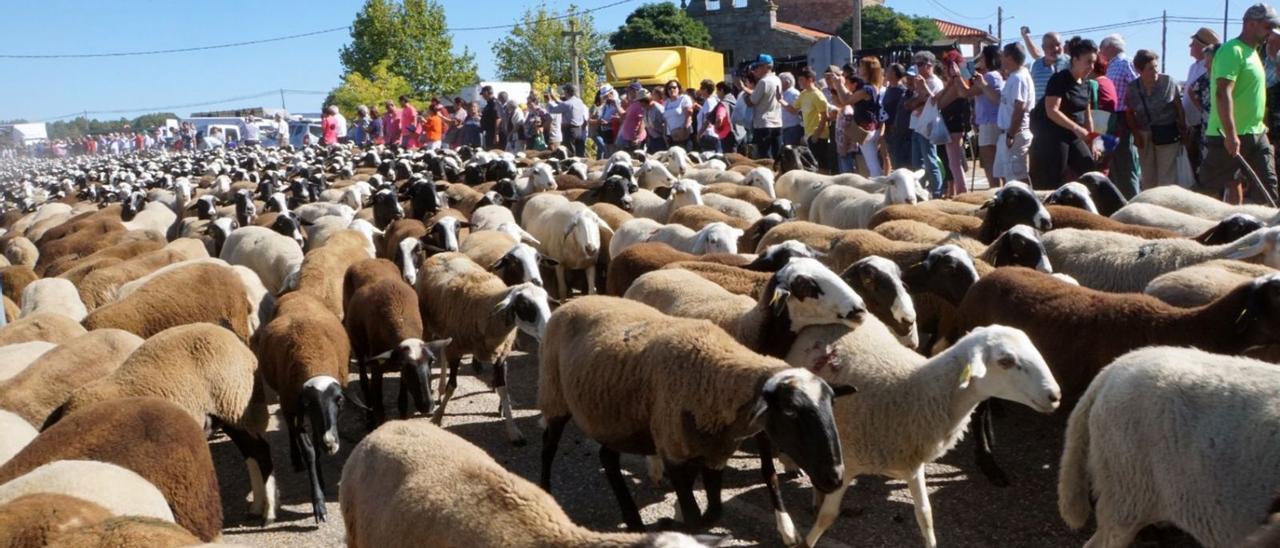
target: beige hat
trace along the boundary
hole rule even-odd
[[[1203,27],[1190,37],[1206,45],[1216,45],[1221,43],[1221,40],[1218,34],[1213,30],[1207,27]]]

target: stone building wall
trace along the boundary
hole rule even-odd
[[[809,37],[773,28],[777,17],[776,4],[768,0],[746,0],[744,7],[734,7],[734,0],[720,0],[718,9],[707,9],[705,0],[691,0],[686,9],[690,16],[703,22],[709,30],[713,47],[724,54],[726,65],[731,67],[745,60],[754,59],[759,53],[767,53],[776,57],[782,57],[807,54],[809,48],[815,40]]]

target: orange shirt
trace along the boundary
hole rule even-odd
[[[444,120],[438,113],[434,113],[425,120],[425,139],[430,142],[442,141],[444,134]]]

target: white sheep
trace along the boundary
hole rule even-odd
[[[516,178],[514,181],[516,191],[521,198],[539,192],[549,191],[558,189],[554,174],[549,164],[539,162],[528,168],[524,176]]]
[[[679,224],[661,224],[651,219],[643,218],[636,218],[623,223],[611,239],[609,253],[611,259],[633,245],[644,242],[660,242],[665,243],[678,250],[697,255],[712,253],[721,253],[736,254],[738,238],[745,232],[721,222],[713,222],[696,231]]]
[[[1074,277],[1084,287],[1113,292],[1142,292],[1150,282],[1160,275],[1191,265],[1218,259],[1238,260],[1260,258],[1262,263],[1273,268],[1280,267],[1280,226],[1255,231],[1231,243],[1214,246],[1205,246],[1188,239],[1166,239],[1150,240],[1115,232],[1072,229],[1060,229],[1047,232],[1042,237],[1042,242],[1056,270]]]
[[[666,166],[654,159],[648,159],[641,163],[636,172],[636,177],[638,185],[642,190],[652,190],[656,188],[670,186],[678,180],[678,177]]]
[[[21,312],[19,317],[24,317],[39,312],[49,312],[61,314],[77,321],[82,320],[88,313],[75,285],[71,281],[60,278],[43,278],[32,282],[23,289],[21,301]]]
[[[117,516],[143,516],[174,523],[174,516],[164,495],[149,481],[130,469],[114,464],[89,460],[58,460],[40,466],[0,486],[0,505],[22,496],[37,493],[61,494],[95,503]]]
[[[236,229],[228,236],[220,254],[219,258],[233,265],[242,265],[256,273],[269,292],[274,295],[279,294],[286,286],[286,280],[294,276],[300,270],[304,255],[302,250],[295,241],[266,227],[252,226]]]
[[[38,431],[22,417],[10,411],[0,409],[0,465],[2,465],[16,454],[38,435]]]
[[[1152,203],[1133,202],[1126,205],[1111,215],[1113,220],[1131,224],[1160,228],[1176,232],[1186,237],[1196,237],[1218,225],[1216,221],[1185,213]]]
[[[1136,195],[1129,203],[1145,203],[1159,205],[1169,209],[1210,220],[1219,221],[1233,214],[1240,213],[1251,215],[1261,220],[1268,225],[1280,224],[1280,212],[1275,208],[1258,205],[1229,205],[1218,200],[1175,185],[1166,185],[1145,190]]]
[[[177,219],[175,212],[167,205],[158,201],[149,203],[129,221],[123,223],[126,230],[142,230],[157,234],[163,238]]]
[[[566,270],[585,270],[589,294],[595,294],[596,265],[601,251],[601,232],[613,235],[613,230],[587,205],[580,202],[570,202],[567,198],[555,194],[541,193],[528,200],[523,213],[524,227],[537,242],[538,251],[544,256],[557,261],[556,269],[558,297],[562,299],[569,297],[565,276]]]
[[[843,493],[859,475],[874,474],[907,481],[913,501],[917,521],[927,548],[937,546],[925,477],[925,465],[943,456],[958,443],[968,426],[970,415],[978,404],[991,397],[1017,401],[1046,414],[1058,408],[1061,392],[1044,360],[1024,332],[1009,327],[991,326],[975,329],[942,353],[928,359],[897,343],[894,334],[874,317],[869,317],[856,329],[835,325],[809,327],[801,332],[787,358],[788,365],[807,368],[829,382],[857,386],[861,392],[853,397],[835,400],[834,409],[845,465],[839,488],[832,492],[818,495],[820,509],[814,526],[805,539],[807,546],[814,546],[838,516]]]
[[[1147,285],[1143,292],[1175,306],[1186,307],[1198,307],[1218,299],[1242,284],[1263,276],[1277,273],[1276,269],[1267,266],[1230,260],[1216,260],[1186,267],[1158,276]]]
[[[1246,536],[1257,528],[1280,485],[1280,452],[1276,451],[1275,433],[1280,430],[1280,413],[1274,397],[1280,389],[1280,373],[1273,364],[1234,356],[1211,354],[1193,348],[1147,347],[1121,356],[1100,372],[1070,415],[1059,475],[1059,514],[1075,530],[1084,526],[1092,510],[1099,526],[1087,546],[1128,546],[1146,524],[1171,523],[1208,548],[1239,547]]]
[[[666,548],[689,548],[715,546],[679,533],[599,533],[574,524],[550,495],[496,462],[488,453],[456,435],[424,421],[398,421],[383,425],[357,444],[343,469],[339,498],[345,524],[346,544],[353,548],[406,545],[427,546],[507,546],[518,548],[549,546],[572,548],[615,546]]]
[[[842,229],[865,228],[870,224],[872,216],[878,211],[889,205],[900,204],[914,204],[919,200],[916,191],[918,180],[910,170],[900,168],[894,170],[883,179],[884,193],[871,193],[855,187],[839,185],[830,185],[818,192],[809,206],[808,217],[810,221]]]
[[[0,346],[0,383],[15,376],[45,353],[56,347],[54,343],[43,341],[30,341]]]
[[[703,185],[692,180],[685,179],[678,182],[686,186],[689,192],[695,193],[699,198],[688,198],[690,203],[702,202],[698,205],[704,205],[731,216],[741,219],[746,223],[753,223],[762,217],[760,210],[747,201],[718,194],[704,192]]]
[[[690,181],[674,181],[670,187],[670,195],[665,199],[650,191],[643,188],[631,193],[632,205],[630,212],[635,218],[647,218],[662,222],[667,222],[673,212],[682,207],[693,205],[705,205],[704,199],[700,191],[700,186],[696,186]]]

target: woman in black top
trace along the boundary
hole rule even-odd
[[[1035,189],[1053,190],[1067,181],[1067,167],[1076,177],[1096,169],[1092,149],[1085,140],[1093,130],[1090,108],[1090,90],[1087,79],[1097,58],[1097,46],[1090,40],[1074,37],[1065,44],[1071,59],[1070,67],[1053,75],[1047,83],[1044,96],[1031,113],[1031,129],[1034,136],[1030,149],[1030,178]]]

